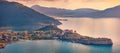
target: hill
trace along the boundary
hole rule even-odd
[[[0,27],[7,27],[5,26],[10,27],[21,27],[28,26],[26,27],[31,26],[39,25],[40,23],[45,24],[54,24],[58,25],[61,24],[61,23],[53,18],[47,16],[43,14],[39,13],[32,9],[21,4],[15,2],[1,1],[0,4]]]
[[[56,8],[52,8],[44,7],[37,5],[35,5],[31,7],[33,9],[39,12],[50,16],[54,16],[65,17],[85,17],[98,18],[111,17],[115,17],[120,18],[120,5],[118,6],[117,6],[103,10],[98,10],[87,8],[82,8],[74,10],[62,9]]]

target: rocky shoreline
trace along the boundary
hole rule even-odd
[[[18,31],[20,32],[12,31],[4,31],[0,32],[0,48],[4,48],[5,46],[11,42],[19,41],[19,39],[26,40],[52,40],[56,39],[57,40],[66,41],[70,42],[83,44],[88,45],[103,45],[112,46],[113,44],[112,40],[108,38],[95,38],[81,35],[76,32],[77,31],[71,30],[66,29],[68,30],[62,30],[57,27],[58,26],[53,25],[49,25],[47,26],[46,26],[37,30],[29,32],[30,31]]]
[[[95,38],[90,40],[84,39],[77,39],[73,40],[67,39],[61,39],[59,40],[66,41],[76,43],[78,43],[86,45],[95,45],[108,46],[112,46],[113,44],[111,39],[105,38]]]
[[[0,49],[4,48],[7,44],[8,43],[4,41],[0,41]]]
[[[85,36],[79,34],[75,31],[71,30],[62,30],[57,27],[58,26],[49,25],[49,26],[41,28],[42,29],[36,30],[38,31],[42,31],[46,32],[46,30],[48,34],[48,32],[55,35],[50,39],[58,39],[58,40],[71,42],[84,44],[87,45],[107,45],[112,46],[113,44],[112,40],[108,38],[96,38]],[[49,32],[49,30],[50,30],[50,31]]]

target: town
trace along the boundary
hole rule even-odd
[[[14,42],[22,40],[42,40],[40,39],[47,40],[58,40],[71,42],[84,44],[91,45],[112,45],[113,44],[111,39],[105,38],[94,38],[86,36],[83,36],[77,33],[76,31],[72,30],[67,30],[69,29],[63,30],[59,29],[57,26],[53,25],[49,25],[47,26],[46,26],[37,30],[31,31],[14,31],[10,30],[4,31],[0,31],[0,48],[3,48],[8,44],[12,42]]]

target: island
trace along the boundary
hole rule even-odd
[[[67,30],[62,30],[55,25],[49,24],[51,25],[47,25],[39,29],[31,31],[10,31],[12,30],[4,31],[0,31],[0,48],[4,48],[7,43],[9,43],[21,40],[21,39],[26,40],[55,40],[66,41],[70,42],[83,44],[88,45],[103,45],[112,46],[113,44],[112,40],[108,38],[95,38],[81,35],[76,32],[77,31],[66,29]]]

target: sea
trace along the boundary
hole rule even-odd
[[[90,18],[86,17],[80,18],[76,17],[78,18],[73,17],[75,18],[71,17],[63,17],[58,19],[67,19],[59,22],[63,23],[57,27],[61,28],[63,30],[70,29],[68,30],[78,31],[76,32],[80,34],[80,35],[93,37],[96,38],[108,38],[112,39],[113,43],[113,46],[106,46],[90,45],[85,45],[78,43],[74,43],[62,41],[56,40],[36,40],[32,41],[30,40],[22,42],[17,42],[9,44],[3,49],[0,49],[0,52],[3,53],[120,53],[120,18]]]

